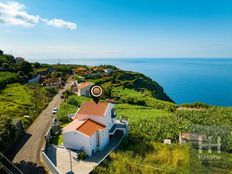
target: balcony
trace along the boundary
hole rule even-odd
[[[121,130],[125,133],[126,133],[128,125],[128,123],[125,119],[125,121],[121,120],[116,120],[115,124],[113,125],[109,132],[109,135],[113,135],[114,134],[116,130]]]

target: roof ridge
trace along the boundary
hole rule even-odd
[[[84,125],[87,121],[91,121],[103,127],[107,127],[106,126],[91,119],[88,119],[84,120],[84,122],[77,128],[75,129],[77,130],[81,128],[83,125],[84,127]]]

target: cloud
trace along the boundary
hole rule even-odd
[[[17,2],[10,2],[4,3],[0,2],[0,23],[4,23],[4,24],[20,26],[27,27],[32,27],[39,23],[40,21],[50,26],[61,28],[65,28],[68,29],[73,30],[77,28],[77,26],[76,24],[72,22],[68,22],[61,19],[53,19],[49,20],[45,18],[43,18],[38,15],[33,15],[26,12],[25,7],[24,5]]]
[[[22,4],[17,3],[19,2],[9,2],[5,4],[0,2],[0,22],[3,23],[13,25],[18,25],[26,27],[30,27],[33,26],[39,22],[39,16],[35,16],[28,14],[25,10],[25,6]]]
[[[71,22],[67,22],[61,19],[56,19],[56,18],[51,20],[43,19],[42,18],[40,19],[48,25],[60,28],[67,28],[71,30],[75,30],[77,28],[76,24]]]

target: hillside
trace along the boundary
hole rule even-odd
[[[111,90],[115,88],[116,87],[122,87],[123,89],[127,88],[128,89],[132,89],[138,92],[142,92],[147,94],[148,95],[157,99],[165,101],[174,102],[165,92],[162,86],[155,81],[148,77],[140,73],[122,70],[114,66],[106,65],[104,66],[100,66],[99,69],[109,68],[113,70],[112,74],[110,76],[106,76],[102,78],[91,78],[87,77],[86,80],[90,80],[100,85],[105,88],[105,93],[106,97],[110,97],[111,99]]]
[[[44,78],[58,77],[67,78],[73,69],[78,68],[84,68],[93,75],[86,74],[84,81],[90,81],[100,85],[104,89],[104,94],[100,99],[104,101],[109,98],[113,99],[116,104],[116,112],[118,118],[128,118],[129,124],[129,136],[122,143],[117,150],[110,154],[92,173],[136,173],[219,173],[228,173],[232,171],[232,134],[232,108],[224,107],[211,106],[201,103],[176,105],[172,99],[168,97],[164,90],[158,83],[142,74],[134,72],[121,70],[114,66],[103,66],[95,67],[76,65],[41,65],[38,63],[31,63],[24,61],[17,61],[13,56],[1,54],[0,59],[0,120],[0,148],[2,152],[13,142],[14,136],[14,128],[11,121],[15,118],[21,118],[25,127],[29,126],[30,124],[47,104],[56,92],[54,89],[36,84],[26,84],[28,79],[35,76],[39,72],[43,72],[48,68],[52,69],[52,72],[45,75]],[[221,136],[221,148],[222,152],[218,155],[215,150],[210,155],[204,149],[202,159],[198,159],[199,152],[188,144],[179,145],[178,141],[180,132],[204,133],[207,136],[212,137],[212,143],[216,143],[217,137]],[[73,90],[67,90],[64,95],[64,101],[60,106],[56,118],[65,125],[68,121],[67,115],[76,112],[77,109],[84,101],[92,99],[74,95]],[[114,71],[109,75],[101,74],[104,68],[109,68]],[[164,139],[171,139],[172,145],[164,145]],[[211,155],[221,160],[213,160],[207,159]],[[58,133],[56,141],[61,143],[59,134]],[[74,78],[80,79],[77,73]],[[24,115],[30,115],[30,118],[25,118]],[[96,74],[100,71],[100,75]]]

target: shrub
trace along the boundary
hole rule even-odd
[[[11,120],[8,116],[2,115],[0,115],[0,152],[3,152],[8,149],[9,145],[10,144],[14,141],[15,133],[15,127],[12,123],[12,118]]]

